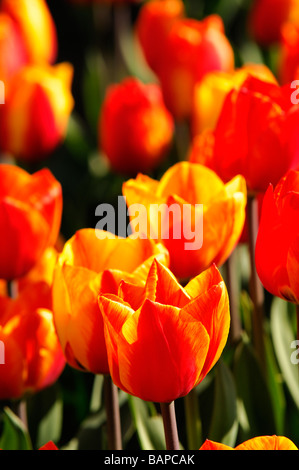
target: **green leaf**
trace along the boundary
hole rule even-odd
[[[236,385],[238,400],[238,412],[239,420],[240,438],[244,441],[255,436],[272,434],[276,434],[276,429],[274,413],[272,402],[268,387],[264,376],[254,351],[250,343],[244,339],[236,349],[234,369],[233,371]]]
[[[220,360],[215,369],[215,381],[214,400],[213,411],[209,433],[209,439],[234,447],[235,445],[238,429],[237,402],[237,395],[233,376],[230,370],[224,361]]]
[[[165,450],[165,439],[163,423],[161,416],[155,413],[154,404],[145,402],[138,398],[129,395],[129,402],[132,414],[140,444],[141,450]]]
[[[13,412],[9,407],[5,407],[3,411],[2,423],[3,425],[3,431],[0,440],[0,448],[3,450],[32,450],[32,446],[29,434],[26,428],[22,422]]]
[[[295,340],[295,335],[293,330],[287,302],[278,298],[274,298],[271,310],[271,330],[275,352],[281,371],[281,373],[295,404],[299,409],[299,395],[298,364],[293,364],[291,358],[294,351],[292,348],[292,344]]]

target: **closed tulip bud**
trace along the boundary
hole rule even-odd
[[[21,69],[11,80],[6,90],[6,104],[0,110],[1,133],[0,140],[1,151],[11,154],[19,160],[30,161],[37,161],[50,155],[63,140],[66,134],[69,118],[73,108],[74,102],[71,92],[71,85],[73,73],[73,68],[68,62],[54,66],[28,66]]]
[[[234,67],[234,55],[233,50],[224,32],[224,27],[221,18],[216,15],[212,15],[201,21],[197,21],[193,19],[184,19],[176,21],[168,35],[165,47],[159,49],[160,56],[160,60],[157,74],[161,84],[166,105],[178,120],[189,118],[192,110],[192,104],[195,85],[202,80],[207,73],[213,71],[231,71]]]
[[[1,11],[9,15],[14,21],[20,34],[22,37],[26,52],[27,60],[30,63],[54,63],[57,56],[57,36],[56,27],[48,6],[46,0],[17,0],[1,0]]]
[[[233,89],[226,97],[215,130],[206,130],[199,138],[195,144],[196,148],[191,151],[190,161],[206,165],[217,173],[223,181],[228,181],[238,174],[243,175],[246,181],[248,189],[252,192],[264,192],[270,183],[276,185],[280,179],[288,170],[297,168],[299,163],[299,142],[298,137],[299,109],[291,100],[292,90],[288,87],[284,87],[250,76],[239,89]]]
[[[54,245],[59,233],[62,214],[62,187],[49,170],[45,169],[31,175],[16,166],[0,164],[0,225],[1,233],[0,256],[0,279],[12,280],[25,276],[37,263],[47,248]]]
[[[143,232],[156,239],[167,248],[170,258],[170,269],[180,280],[185,280],[195,276],[209,267],[214,263],[218,266],[222,265],[232,252],[241,235],[245,219],[245,210],[247,199],[245,178],[238,176],[226,184],[211,170],[201,165],[182,162],[173,166],[157,181],[143,175],[138,175],[136,179],[131,179],[123,184],[123,193],[127,202],[133,232],[136,232],[136,227]],[[135,211],[136,205],[140,205],[141,209],[137,217]]]
[[[92,229],[84,229],[77,232],[66,244],[60,256],[54,273],[53,292],[53,309],[55,323],[58,335],[68,363],[74,368],[98,374],[105,374],[109,373],[104,335],[103,320],[100,314],[97,298],[100,292],[111,293],[117,293],[120,281],[124,279],[132,282],[136,279],[141,283],[145,279],[154,258],[158,257],[163,263],[168,263],[168,254],[164,248],[147,239],[120,238],[108,232],[104,232]]]
[[[99,302],[104,320],[109,366],[112,379],[117,386],[124,391],[143,400],[164,403],[168,403],[186,395],[203,380],[219,358],[226,343],[229,330],[230,320],[228,297],[225,285],[218,270],[214,266],[193,280],[184,289],[176,280],[172,273],[156,260],[152,264],[144,288],[123,281],[120,287],[119,295],[100,295]]]
[[[5,85],[10,78],[27,63],[27,58],[22,38],[14,22],[9,15],[0,12],[0,79]]]
[[[245,81],[250,75],[255,76],[269,82],[277,84],[277,81],[270,69],[264,65],[254,64],[247,64],[239,69],[228,72],[209,72],[195,87],[193,102],[191,119],[192,127],[192,135],[195,136],[199,135],[204,131],[208,129],[214,130],[215,128],[226,97],[233,89],[239,89]]]
[[[106,156],[113,170],[122,174],[136,174],[140,171],[147,173],[158,166],[166,156],[171,146],[174,129],[173,118],[165,106],[160,88],[157,84],[144,84],[134,78],[127,78],[122,83],[109,87],[103,105],[99,121],[99,135],[100,147]]]
[[[270,185],[265,195],[263,203],[255,254],[257,272],[264,287],[271,293],[276,296],[297,304],[299,303],[299,272],[298,268],[299,252],[298,236],[299,224],[299,171],[289,171],[280,181],[274,190],[272,185]]]
[[[185,11],[184,4],[181,0],[153,0],[144,4],[139,13],[136,26],[136,33],[142,49],[145,58],[148,64],[153,71],[157,72],[159,63],[162,59],[161,55],[161,51],[165,46],[167,39],[173,25],[178,19],[183,19]]]
[[[0,400],[17,399],[27,394],[37,392],[55,383],[65,367],[65,359],[55,330],[50,302],[50,288],[43,283],[36,283],[33,289],[24,289],[16,299],[7,299],[5,307],[1,312],[0,329],[0,339],[4,347],[4,360],[1,364],[0,383]]]
[[[281,31],[284,23],[289,22],[299,25],[299,0],[255,0],[251,9],[249,20],[249,29],[254,39],[261,45],[265,47],[268,47],[279,42],[281,37]]]
[[[289,439],[285,437],[279,436],[262,436],[250,439],[239,445],[234,448],[226,445],[208,440],[206,440],[199,450],[234,450],[241,451],[239,450],[255,451],[259,450],[267,451],[271,451],[275,450],[282,451],[298,450],[294,443]]]

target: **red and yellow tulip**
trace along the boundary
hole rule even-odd
[[[25,394],[37,392],[53,384],[59,377],[65,367],[65,359],[55,330],[51,308],[51,294],[50,287],[43,282],[34,284],[34,288],[23,289],[15,299],[7,298],[1,300],[0,339],[4,347],[5,357],[4,364],[1,364],[0,385],[0,400],[19,399]]]
[[[104,334],[103,320],[100,314],[97,298],[100,292],[117,294],[119,282],[124,279],[132,281],[141,282],[146,277],[152,261],[156,257],[166,264],[168,263],[168,254],[164,247],[155,244],[152,240],[146,239],[120,238],[110,233],[91,229],[81,229],[66,244],[60,256],[54,273],[53,292],[53,307],[55,324],[59,338],[67,360],[72,367],[98,374],[108,374],[109,372]]]
[[[66,134],[69,117],[74,106],[74,102],[71,91],[71,86],[73,74],[73,68],[68,62],[53,66],[30,66],[24,67],[15,75],[9,83],[6,90],[6,104],[0,108],[0,119],[1,127],[0,146],[2,151],[11,154],[18,159],[28,161],[35,161],[46,157],[62,142]]]
[[[131,219],[132,229],[135,233],[137,228],[165,245],[170,254],[170,270],[181,280],[190,279],[210,267],[213,262],[220,267],[230,255],[238,241],[243,229],[245,218],[245,209],[247,201],[246,183],[243,177],[238,176],[226,184],[212,171],[204,166],[187,162],[183,162],[175,165],[166,171],[159,182],[144,175],[138,175],[136,179],[129,180],[123,184],[123,194],[126,199]],[[197,247],[198,237],[203,227],[203,238]],[[139,204],[141,209],[146,209],[136,216],[135,212]],[[185,208],[191,209],[187,219],[187,213],[184,214]]]
[[[140,10],[137,20],[136,27],[136,34],[145,58],[150,68],[157,73],[159,69],[159,64],[162,59],[161,52],[165,46],[167,39],[172,27],[176,21],[185,17],[185,8],[182,0],[153,0],[145,3]]]
[[[298,280],[299,272],[298,268],[299,252],[299,239],[298,235],[299,231],[299,171],[290,171],[283,177],[275,188],[270,185],[265,195],[263,203],[259,229],[256,245],[256,251],[255,255],[257,272],[264,287],[271,293],[276,296],[297,304],[299,303],[299,285]]]
[[[202,80],[207,73],[213,71],[231,71],[234,67],[234,55],[232,47],[229,41],[225,35],[224,26],[221,18],[216,15],[212,15],[201,21],[188,18],[175,21],[165,41],[165,47],[160,47],[158,51],[160,55],[159,65],[156,72],[162,87],[165,103],[176,119],[180,120],[189,118],[192,110],[192,104],[195,85]]]
[[[27,62],[37,64],[50,64],[54,63],[57,57],[57,34],[55,24],[46,0],[18,0],[18,3],[14,0],[2,0],[1,3],[0,11],[8,15],[13,21],[22,38],[26,54]]]
[[[299,26],[299,4],[298,0],[255,0],[252,5],[249,20],[249,28],[252,35],[257,42],[263,46],[268,47],[279,42],[281,37],[281,33],[284,23],[290,22]]]
[[[176,280],[172,273],[156,259],[152,265],[144,286],[124,282],[120,284],[119,295],[100,295],[99,301],[104,321],[109,366],[112,379],[119,388],[146,401],[169,403],[188,394],[195,386],[201,382],[218,360],[226,343],[229,329],[230,318],[227,291],[220,274],[215,265],[195,279],[193,279],[184,289]]]
[[[218,71],[208,73],[195,87],[191,119],[193,137],[198,135],[207,130],[214,130],[216,126],[220,114],[226,97],[234,89],[240,89],[247,78],[251,75],[262,79],[262,80],[277,84],[277,81],[270,69],[262,64],[247,64],[240,68],[229,72]]]
[[[283,87],[251,76],[247,78],[240,89],[232,89],[225,100],[215,130],[207,130],[197,139],[191,152],[190,161],[206,165],[217,173],[223,181],[228,181],[238,174],[243,175],[250,191],[264,192],[270,183],[276,185],[280,179],[288,170],[297,168],[299,163],[299,142],[298,137],[299,109],[291,100],[291,92],[289,87]]]
[[[39,260],[47,248],[55,245],[60,228],[62,213],[62,189],[60,184],[48,169],[41,170],[31,175],[17,166],[5,164],[0,164],[0,221],[1,235],[0,258],[0,279],[13,280],[25,276]]]
[[[134,175],[140,171],[147,172],[157,167],[166,156],[172,142],[174,127],[173,118],[165,106],[160,88],[157,84],[144,84],[135,78],[131,77],[116,85],[111,85],[107,92],[102,109],[99,121],[99,140],[100,148],[106,156],[113,170],[123,174]]]

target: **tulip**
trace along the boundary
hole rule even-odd
[[[189,18],[176,21],[168,34],[165,47],[159,47],[160,59],[158,69],[156,73],[160,81],[165,102],[167,106],[173,114],[176,119],[180,121],[189,118],[192,110],[192,104],[195,85],[202,80],[207,73],[213,71],[231,71],[234,67],[234,54],[230,43],[225,35],[223,21],[216,15],[212,15],[201,21],[194,20]]]
[[[10,81],[6,91],[6,105],[1,108],[0,115],[1,129],[0,146],[2,151],[13,155],[18,159],[26,161],[36,161],[49,155],[63,140],[65,136],[69,119],[74,103],[70,88],[73,74],[73,69],[70,64],[65,63],[54,66],[30,66],[22,68]]]
[[[104,153],[114,171],[125,174],[135,174],[140,171],[147,172],[157,167],[166,156],[171,146],[174,129],[174,125],[172,117],[165,106],[159,85],[153,84],[144,84],[132,77],[125,80],[121,83],[110,87],[107,92],[99,120],[99,134],[100,148]]]
[[[153,71],[157,72],[159,63],[162,59],[161,54],[161,49],[165,48],[166,41],[172,27],[177,20],[185,18],[185,10],[184,3],[180,0],[153,0],[144,4],[139,13],[136,25],[136,34],[145,58],[149,66]]]
[[[47,450],[45,451],[54,450],[59,450],[57,446],[53,443],[55,442],[50,441],[49,442],[40,447],[39,450]]]
[[[0,400],[13,399],[21,399],[25,394],[37,392],[55,383],[63,371],[65,364],[64,356],[55,330],[52,311],[50,310],[51,304],[50,288],[43,283],[38,283],[34,286],[34,290],[30,289],[23,290],[16,299],[6,299],[5,307],[2,311],[0,323],[0,338],[5,349],[5,357],[4,364],[1,364],[0,385]]]
[[[215,129],[223,105],[226,97],[234,89],[240,89],[248,76],[252,75],[269,82],[277,84],[277,81],[273,74],[268,67],[258,64],[246,64],[246,65],[231,72],[224,72],[220,71],[208,73],[195,87],[191,118],[192,124],[192,133],[193,137],[197,136],[208,129],[213,130]]]
[[[280,181],[274,189],[272,185],[270,185],[265,195],[263,203],[259,229],[257,239],[255,256],[257,272],[262,283],[269,292],[276,296],[297,304],[299,303],[298,264],[299,255],[298,250],[298,235],[299,225],[298,221],[299,185],[299,171],[289,171]]]
[[[298,80],[299,76],[299,25],[297,26],[291,23],[288,23],[283,26],[281,35],[281,39],[279,47],[278,74],[281,83],[286,84],[290,83],[294,80]]]
[[[246,196],[246,186],[245,181],[240,175],[225,185],[214,172],[203,166],[186,162],[181,162],[168,169],[159,182],[143,175],[138,175],[136,179],[131,179],[123,184],[123,194],[126,198],[133,232],[140,226],[145,233],[162,243],[169,251],[171,271],[181,280],[187,280],[205,270],[213,263],[220,266],[224,263],[234,249],[242,232],[245,218]],[[140,215],[136,216],[139,207],[134,204],[140,205]]]
[[[264,192],[270,183],[275,185],[288,170],[297,168],[299,161],[298,129],[299,119],[299,108],[291,102],[291,93],[289,87],[282,87],[254,77],[248,77],[240,89],[233,89],[226,98],[214,131],[207,130],[200,136],[191,152],[190,161],[206,165],[217,173],[224,181],[228,181],[238,174],[243,174],[250,192]]]
[[[24,45],[20,34],[12,19],[6,14],[0,12],[0,78],[5,85],[12,76],[25,65],[27,64],[27,59]],[[5,100],[1,100],[2,103]]]
[[[294,443],[289,439],[285,437],[275,436],[263,436],[250,439],[234,448],[229,446],[208,440],[207,439],[200,449],[201,450],[255,450],[253,451],[262,450],[289,450],[298,450]]]
[[[1,0],[1,11],[11,17],[15,23],[22,37],[25,48],[28,63],[54,63],[57,56],[57,36],[56,27],[48,6],[46,0],[18,0],[18,3],[14,0]]]
[[[87,370],[96,374],[109,374],[106,348],[104,338],[103,320],[100,314],[97,298],[100,292],[117,293],[119,284],[122,278],[133,282],[135,278],[141,282],[146,277],[151,263],[156,256],[164,263],[168,263],[168,254],[164,248],[147,239],[120,238],[108,232],[90,229],[81,229],[66,244],[60,256],[54,273],[53,290],[53,303],[54,319],[59,338],[67,360],[72,367],[81,370]]]
[[[112,379],[120,389],[143,400],[161,403],[170,403],[178,398],[185,396],[202,381],[218,360],[226,343],[230,320],[227,292],[219,271],[214,266],[193,280],[184,288],[176,281],[172,273],[156,259],[152,264],[144,288],[130,283],[122,282],[118,296],[105,294],[99,296],[99,302],[104,320],[109,365]]]
[[[0,256],[0,279],[13,280],[25,276],[34,266],[48,247],[54,246],[60,229],[62,210],[62,189],[60,184],[48,169],[43,169],[31,175],[17,166],[6,164],[0,164],[0,221],[1,233]]]
[[[299,25],[299,4],[298,0],[255,0],[251,9],[249,20],[249,29],[254,39],[263,47],[268,47],[279,42],[281,37],[281,30],[284,23],[289,22]]]

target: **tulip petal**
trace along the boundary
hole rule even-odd
[[[197,321],[201,322],[205,328],[210,338],[210,344],[209,349],[204,366],[198,379],[198,383],[205,377],[219,359],[227,341],[230,325],[230,316],[228,294],[224,283],[223,281],[218,284],[213,286],[207,291],[203,293],[194,299],[182,309],[181,315],[183,319],[185,315],[190,316]]]
[[[261,437],[257,437],[249,440],[236,447],[236,450],[299,450],[288,438],[275,436],[263,436]]]
[[[118,355],[121,382],[129,392],[147,401],[168,402],[185,395],[193,388],[204,363],[209,344],[209,339],[205,329],[200,322],[186,322],[182,321],[179,314],[180,310],[171,306],[166,306],[146,300],[141,309],[128,319],[124,326],[118,345]]]

